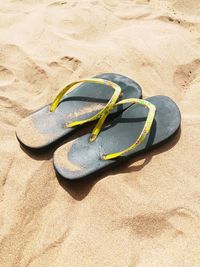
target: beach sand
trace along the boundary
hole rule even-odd
[[[200,261],[200,137],[200,0],[194,0],[96,0],[86,1],[26,0],[1,1],[0,8],[1,17],[0,24],[0,149],[1,156],[0,165],[0,267],[125,267],[200,267]],[[178,105],[182,114],[182,124],[181,129],[174,139],[156,150],[138,157],[123,165],[92,179],[72,182],[57,178],[52,165],[53,150],[41,155],[31,155],[21,149],[15,135],[15,130],[20,120],[42,106],[52,101],[59,88],[72,81],[106,72],[116,72],[127,76],[137,81],[143,87],[143,96],[166,95],[172,98]]]

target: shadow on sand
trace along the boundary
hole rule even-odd
[[[181,127],[177,132],[167,140],[161,144],[156,147],[156,145],[152,150],[139,154],[131,159],[127,159],[127,161],[119,164],[121,166],[116,166],[111,169],[106,170],[99,174],[99,173],[86,178],[75,180],[68,180],[62,177],[56,173],[56,176],[60,185],[75,199],[79,201],[85,198],[96,183],[102,179],[110,175],[116,175],[119,173],[130,173],[139,171],[147,165],[151,161],[154,156],[166,151],[170,150],[179,141],[181,133]],[[47,150],[43,151],[42,150],[38,151],[31,151],[26,148],[22,145],[21,146],[22,150],[32,158],[36,160],[48,160],[52,159],[54,151],[60,146],[87,133],[91,132],[91,130],[94,126],[93,124],[89,125],[85,126],[87,127],[82,127],[82,131],[78,131],[66,140],[66,137],[65,137],[57,143],[55,143],[52,147]],[[140,165],[134,166],[133,162],[137,162],[139,160],[144,160]]]
[[[121,163],[120,166],[116,166],[109,170],[106,170],[100,174],[95,174],[92,176],[86,178],[75,180],[69,180],[65,179],[58,174],[56,174],[59,184],[75,199],[79,201],[85,198],[96,183],[102,179],[110,175],[116,175],[120,173],[128,173],[137,172],[141,170],[143,168],[151,161],[154,156],[169,150],[176,145],[180,138],[181,133],[181,129],[179,129],[177,133],[169,139],[166,141],[169,141],[165,143],[156,147],[150,151],[142,153],[134,158],[130,159],[126,162]],[[134,166],[133,162],[137,162],[139,160],[143,160],[143,161],[140,165]]]

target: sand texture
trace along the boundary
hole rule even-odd
[[[0,267],[163,267],[200,267],[200,91],[200,0],[194,0],[81,0],[77,1],[35,0],[2,0],[0,4],[0,149],[1,156],[0,165]],[[180,108],[182,115],[182,127],[178,134],[172,141],[153,151],[92,179],[73,182],[69,182],[56,177],[52,164],[53,151],[40,155],[28,154],[21,149],[15,137],[15,130],[20,120],[39,108],[49,103],[56,95],[57,89],[74,80],[90,77],[104,72],[114,72],[123,74],[137,81],[143,87],[143,96],[166,95],[174,99]]]

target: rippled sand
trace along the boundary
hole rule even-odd
[[[200,160],[200,93],[200,0],[139,0],[135,1],[115,0],[78,1],[28,0],[1,1],[0,40],[0,148],[1,155],[0,166],[0,267],[69,267],[192,267],[200,267],[200,176],[199,172]],[[129,76],[142,85],[144,97],[161,94],[168,95],[176,101],[182,113],[182,128],[178,135],[169,143],[118,168],[87,181],[69,182],[56,178],[52,164],[52,152],[38,156],[29,155],[21,149],[15,137],[15,128],[21,119],[40,107],[50,102],[60,87],[73,80],[92,76],[104,72],[115,72]]]

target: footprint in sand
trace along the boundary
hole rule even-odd
[[[82,62],[78,59],[74,57],[66,56],[64,56],[59,59],[55,61],[50,62],[48,65],[50,67],[67,67],[69,70],[74,71],[78,68],[81,63]]]
[[[135,235],[140,238],[152,238],[161,236],[161,235],[166,232],[171,234],[167,236],[176,237],[182,235],[190,231],[190,225],[193,224],[195,228],[199,228],[197,223],[196,218],[192,211],[180,207],[164,212],[155,212],[144,214],[136,215],[138,216],[124,218],[123,220],[117,221],[113,221],[115,227],[119,228],[128,229],[130,233]]]
[[[174,74],[174,82],[177,88],[181,89],[185,88],[186,90],[195,79],[197,77],[198,71],[200,68],[200,59],[197,59],[188,64],[183,65],[179,65],[176,70]]]
[[[76,70],[79,66],[81,62],[80,60],[74,57],[65,56],[61,58],[61,62],[64,64],[70,64],[73,70]]]
[[[14,75],[10,70],[5,67],[1,65],[0,66],[0,86],[4,86],[9,84],[12,83],[14,79]]]

